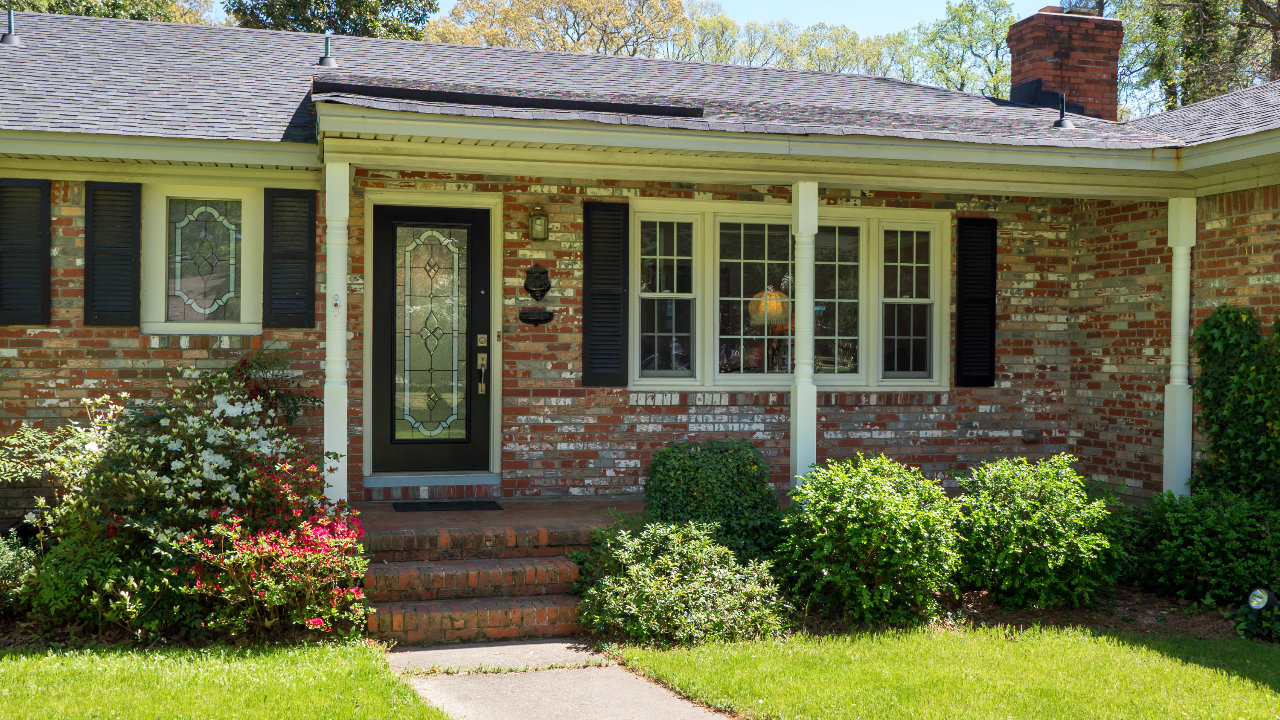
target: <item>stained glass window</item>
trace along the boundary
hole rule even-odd
[[[242,247],[242,210],[240,201],[169,198],[168,203],[167,292],[167,320],[181,322],[239,322],[241,318],[243,252]]]
[[[393,381],[395,385],[392,422],[395,440],[462,439],[467,438],[467,318],[466,314],[468,233],[464,228],[397,227],[396,244],[396,327],[400,336],[395,349]]]

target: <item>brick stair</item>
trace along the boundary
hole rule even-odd
[[[365,590],[376,612],[369,619],[369,632],[378,637],[414,645],[567,635],[581,630],[576,621],[577,597],[567,594],[579,570],[566,554],[588,544],[591,531],[600,525],[586,524],[561,524],[552,526],[483,528],[430,528],[407,530],[371,530],[364,537],[365,550],[371,561],[365,580]]]

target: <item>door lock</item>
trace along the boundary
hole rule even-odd
[[[488,362],[488,352],[480,352],[476,354],[476,364],[480,376],[477,385],[477,395],[485,395],[487,390]]]

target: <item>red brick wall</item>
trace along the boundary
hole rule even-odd
[[[951,210],[955,215],[996,218],[999,223],[999,318],[997,387],[943,392],[889,393],[858,389],[819,393],[820,457],[886,452],[935,474],[1000,455],[1041,455],[1068,449],[1082,457],[1085,471],[1139,497],[1160,489],[1162,394],[1167,372],[1168,274],[1164,204],[825,189],[824,203]],[[581,387],[578,342],[581,325],[581,206],[584,199],[654,197],[787,203],[788,188],[358,171],[351,206],[350,358],[351,362],[350,488],[353,499],[370,496],[362,487],[363,437],[364,191],[369,188],[502,193],[504,199],[502,493],[508,496],[637,492],[651,451],[674,440],[748,437],[768,455],[778,484],[787,482],[788,393],[726,390],[660,393]],[[83,183],[54,182],[53,324],[48,328],[0,327],[0,428],[21,421],[49,424],[80,416],[79,403],[84,397],[122,390],[147,399],[162,391],[165,374],[178,364],[221,368],[256,346],[289,349],[303,383],[318,393],[323,379],[323,326],[304,331],[266,331],[261,337],[144,335],[136,328],[85,328],[82,323]],[[1194,254],[1195,314],[1200,319],[1218,302],[1249,303],[1270,320],[1280,308],[1280,188],[1202,199],[1200,238]],[[543,304],[557,311],[556,321],[537,329],[519,323],[515,313],[528,302],[520,288],[525,268],[536,261],[551,267],[556,288]],[[524,233],[527,208],[536,202],[546,205],[553,226],[550,242],[530,243]],[[303,420],[304,432],[320,441],[318,413]]]
[[[1039,12],[1013,25],[1007,34],[1007,43],[1011,53],[1011,86],[1016,86],[1040,78],[1043,91],[1066,94],[1068,103],[1083,105],[1084,114],[1115,121],[1118,115],[1118,60],[1124,33],[1122,23],[1116,20],[1075,14]]]
[[[1169,291],[1171,252],[1167,245],[1167,208],[1164,202],[1119,203],[1108,201],[1081,203],[1076,219],[1073,272],[1075,283],[1072,306],[1071,411],[1072,447],[1087,474],[1116,486],[1123,494],[1144,497],[1162,490],[1163,418],[1163,391],[1168,379],[1170,300]]]
[[[227,367],[247,352],[258,347],[288,349],[302,384],[318,393],[322,376],[322,330],[295,331],[267,330],[260,336],[175,336],[142,334],[138,328],[86,327],[83,322],[84,271],[84,183],[76,181],[54,181],[51,188],[53,235],[51,325],[47,327],[0,326],[0,433],[21,421],[45,427],[83,417],[83,399],[127,391],[133,398],[145,400],[162,396],[168,372],[179,365],[203,369]],[[317,410],[297,422],[303,433],[319,440],[321,417]],[[0,521],[17,518],[25,511],[11,498],[0,506]],[[6,497],[18,491],[7,490]]]
[[[584,200],[650,197],[768,202],[789,202],[789,189],[608,180],[604,181],[366,170],[359,169],[352,201],[352,262],[363,253],[363,197],[366,189],[503,193],[504,198],[502,492],[506,496],[580,495],[639,492],[643,469],[654,450],[673,441],[745,437],[758,444],[771,462],[775,483],[788,483],[789,393],[736,391],[644,392],[580,386],[581,279],[581,207]],[[820,394],[820,458],[885,452],[936,474],[998,455],[1041,455],[1068,450],[1070,239],[1073,201],[1017,197],[824,190],[825,204],[950,210],[967,216],[996,218],[1000,224],[998,376],[997,387],[921,393],[846,392]],[[535,262],[550,267],[555,289],[541,304],[557,312],[555,321],[537,328],[519,323],[515,314],[529,301],[521,289],[524,269]],[[527,211],[535,203],[546,207],[553,232],[548,242],[530,243],[526,234]],[[351,435],[361,432],[360,398],[353,392]],[[351,297],[352,314],[364,313],[359,298]],[[359,482],[353,453],[351,486]],[[353,368],[361,351],[352,345]]]

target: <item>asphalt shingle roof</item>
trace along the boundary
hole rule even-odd
[[[1163,113],[1142,118],[1129,123],[1132,127],[1177,137],[1188,144],[1200,144],[1280,128],[1280,80],[1248,88]]]
[[[0,46],[0,129],[188,138],[315,142],[313,100],[432,114],[594,122],[607,124],[750,133],[880,136],[1005,145],[1135,149],[1183,146],[1180,121],[1159,116],[1123,125],[1075,115],[1076,131],[1051,128],[1057,112],[964,93],[867,76],[349,37],[333,38],[337,69],[316,66],[324,47],[323,35],[20,13],[16,23],[22,46]],[[701,108],[701,118],[592,109],[497,107],[489,104],[387,97],[387,87],[413,90]],[[311,93],[313,79],[341,81],[345,91]],[[1215,137],[1212,117],[1197,116],[1197,137]],[[1280,88],[1262,86],[1249,91],[1265,94],[1273,107],[1280,107]],[[1280,110],[1269,121],[1280,126]]]

